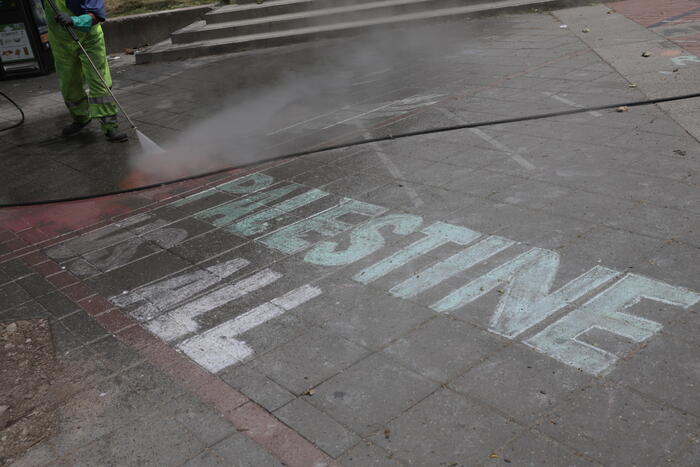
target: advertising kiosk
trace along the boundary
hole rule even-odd
[[[5,79],[51,73],[54,69],[48,37],[48,30],[41,0],[0,0],[0,79]]]

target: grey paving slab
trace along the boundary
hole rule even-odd
[[[672,465],[692,465],[697,464],[700,460],[700,440],[694,440],[690,442],[688,447],[675,455],[668,458],[663,461],[666,463]]]
[[[672,317],[675,319],[672,323],[664,325],[666,332],[677,338],[692,344],[696,342],[698,328],[700,325],[700,320],[698,317],[697,307],[695,306],[690,308],[692,309],[677,313]],[[660,316],[664,316],[664,314],[660,314]]]
[[[0,264],[0,270],[14,279],[18,279],[26,276],[32,274],[32,270],[22,261],[18,259],[11,259],[13,260],[6,261]]]
[[[438,317],[423,324],[408,334],[398,339],[382,352],[388,355],[417,372],[436,381],[446,382],[452,379],[505,345],[506,341],[472,326],[449,317]]]
[[[213,226],[194,218],[186,218],[169,224],[163,228],[154,230],[144,234],[142,238],[161,248],[170,248],[179,244],[189,238],[198,236],[213,230]]]
[[[362,441],[354,447],[346,452],[339,460],[341,464],[347,467],[363,467],[367,466],[378,467],[395,467],[401,464],[387,451],[368,441]]]
[[[379,354],[374,354],[317,387],[314,395],[308,398],[308,402],[353,431],[361,435],[380,430],[383,425],[415,404],[435,389],[437,385],[396,364]]]
[[[45,253],[52,259],[60,263],[62,263],[92,251],[107,247],[133,238],[135,236],[126,229],[117,224],[115,225],[110,225],[96,229],[82,235],[70,239],[57,245],[45,249]],[[140,216],[132,221],[135,222],[145,217]]]
[[[348,175],[348,169],[331,165],[323,167],[321,170],[311,170],[295,176],[291,179],[294,182],[317,188],[327,185],[340,179]]]
[[[277,262],[285,258],[284,254],[265,247],[257,242],[252,242],[248,241],[242,245],[222,254],[210,259],[206,259],[198,264],[198,267],[205,269],[213,273],[217,273],[221,269],[217,267],[237,258],[242,258],[250,263],[241,269],[235,274],[231,275],[227,273],[227,278],[233,280],[239,277]]]
[[[339,334],[354,343],[372,349],[379,349],[433,316],[433,312],[423,307],[410,302],[392,297],[382,291],[367,288],[355,283],[343,280],[341,283],[331,282],[333,289],[333,295],[338,306],[330,307],[318,306],[311,309],[304,309],[302,313],[305,320],[309,320],[333,333]],[[319,286],[323,289],[325,283],[320,281]]]
[[[462,158],[473,157],[472,163],[480,163],[492,156],[492,153],[482,157],[481,153],[494,149],[493,147],[469,130],[459,130],[452,132],[448,132],[438,136],[429,134],[416,137],[412,140],[398,140],[394,142],[384,143],[380,146],[389,158],[398,165],[402,162],[414,159],[437,162],[445,162]],[[475,110],[471,105],[473,98],[446,102],[440,106],[444,113],[452,111],[454,106],[467,106],[470,110]]]
[[[218,455],[215,451],[211,450],[206,450],[181,465],[188,467],[195,467],[218,466],[225,465],[226,462],[224,458]]]
[[[132,366],[142,361],[143,357],[132,349],[120,342],[115,338],[111,336],[107,336],[88,345],[88,349],[94,353],[95,357],[103,362],[107,368],[114,372],[118,372],[125,368]]]
[[[16,284],[20,285],[31,297],[35,298],[43,296],[55,290],[55,287],[43,278],[36,274],[21,278],[16,281]]]
[[[2,270],[0,268],[0,285],[5,285],[5,284],[14,280],[14,278],[9,275]]]
[[[353,155],[359,153],[358,148],[350,147],[346,148],[342,148],[314,153],[302,156],[301,157],[305,159],[309,159],[316,162],[327,164],[331,165],[345,158]]]
[[[493,451],[497,455],[489,458],[485,465],[501,465],[505,463],[513,465],[534,467],[539,466],[567,466],[572,467],[601,465],[566,447],[534,431],[526,431],[523,435],[509,442],[504,447]]]
[[[695,367],[696,363],[697,342],[686,342],[669,335],[661,335],[651,341],[642,349],[620,363],[617,369],[610,375],[611,379],[627,386],[694,415],[700,417],[698,393],[695,389],[700,383]]]
[[[95,274],[95,272],[107,272],[113,270],[150,255],[162,251],[161,248],[141,237],[133,237],[123,242],[101,249],[92,251],[83,255],[75,261],[70,262],[66,265],[67,269],[74,273],[79,277],[84,278]]]
[[[290,291],[298,288],[315,281],[332,272],[320,265],[312,264],[303,260],[304,253],[286,257],[274,262],[269,268],[281,276],[272,283],[262,289],[256,290],[255,295],[262,301],[272,300]],[[252,257],[250,261],[254,264],[258,261],[256,257]]]
[[[31,298],[27,291],[18,284],[13,282],[0,287],[0,309],[4,310],[8,310],[30,300]]]
[[[193,263],[199,263],[226,252],[242,245],[247,242],[247,240],[224,229],[215,229],[200,235],[194,237],[168,249],[173,253]]]
[[[247,365],[236,365],[221,371],[218,375],[222,380],[239,390],[252,400],[259,404],[267,410],[272,412],[294,399],[296,396],[265,375],[251,368]]]
[[[605,221],[605,225],[667,241],[679,241],[692,246],[700,246],[700,233],[695,226],[700,216],[695,214],[668,208],[646,205],[639,205],[635,210],[631,210],[624,216],[612,217]]]
[[[84,343],[76,336],[61,322],[54,322],[51,326],[51,330],[54,348],[56,353],[60,355],[81,346]]]
[[[213,188],[200,193],[197,193],[175,204],[176,209],[188,214],[194,214],[200,211],[230,202],[240,197],[240,195],[236,195]]]
[[[358,442],[360,438],[331,418],[305,401],[306,398],[298,398],[274,412],[277,417],[331,456],[336,457]]]
[[[543,421],[539,428],[549,436],[605,464],[636,465],[654,464],[673,453],[698,430],[698,419],[692,416],[654,402],[626,389],[610,384],[598,384],[578,394],[578,398],[568,406],[549,416],[547,421]]]
[[[462,208],[452,213],[443,220],[456,225],[461,225],[484,234],[494,234],[505,229],[507,225],[512,228],[512,224],[520,225],[517,221],[517,214],[524,212],[529,214],[531,210],[524,211],[520,208],[514,205],[495,200],[473,197],[466,195],[460,198],[462,204]],[[508,231],[510,238],[521,240],[517,235],[510,236],[510,229]],[[537,229],[537,226],[532,226],[532,229]],[[512,218],[516,222],[511,222]]]
[[[223,440],[235,432],[235,428],[219,414],[191,395],[187,395],[172,402],[163,408],[163,412],[170,415],[181,424],[195,437],[207,446],[211,446]]]
[[[555,249],[560,249],[566,245],[574,243],[585,237],[587,233],[595,228],[594,224],[551,213],[521,207],[506,203],[487,200],[468,200],[467,207],[451,214],[446,220],[458,225],[464,225],[486,234],[494,234],[542,248]]]
[[[529,424],[566,402],[581,388],[591,382],[590,376],[518,344],[514,344],[504,350],[492,355],[485,361],[449,383],[449,387],[454,389],[499,410],[523,424]]]
[[[322,164],[308,159],[298,158],[286,162],[283,164],[271,169],[268,169],[263,172],[277,180],[283,180],[290,179],[308,172],[318,170],[324,165]]]
[[[682,151],[688,154],[697,154],[698,149],[692,138],[680,138],[672,136],[661,135],[657,135],[653,138],[645,138],[642,140],[636,132],[630,131],[606,142],[606,145],[613,148],[619,148],[623,149],[634,148],[641,152],[655,154],[662,156],[673,157],[676,151]]]
[[[627,216],[639,208],[639,205],[630,201],[618,199],[603,195],[586,192],[558,185],[536,181],[531,181],[509,187],[491,197],[495,199],[509,203],[546,211],[575,218],[583,221],[614,224],[619,218]]]
[[[321,187],[324,190],[340,196],[349,197],[354,198],[367,192],[388,184],[390,180],[386,177],[366,174],[352,174],[336,180]]]
[[[241,338],[253,348],[256,349],[256,354],[261,355],[269,351],[271,351],[303,334],[306,330],[305,323],[298,317],[290,313],[285,314],[270,321],[266,322],[266,326],[259,326],[251,330],[241,334]]]
[[[95,321],[84,312],[80,311],[72,314],[62,319],[61,322],[75,335],[84,343],[92,342],[108,334],[107,331],[103,328]]]
[[[472,168],[457,167],[450,164],[443,163],[418,159],[414,166],[403,172],[405,180],[439,188],[444,188],[443,183],[445,180],[446,175],[457,169],[462,175],[470,172]],[[402,164],[395,164],[400,168]]]
[[[173,273],[184,269],[192,264],[166,251],[161,251],[101,275],[91,278],[86,282],[108,298],[117,295],[161,278]]]
[[[698,196],[696,187],[689,184],[654,178],[648,176],[617,171],[608,171],[604,174],[599,174],[596,178],[596,184],[589,187],[594,191],[615,196],[623,196],[634,201],[683,210],[697,213]],[[586,179],[579,181],[572,180],[572,185],[586,186]]]
[[[13,465],[20,467],[27,467],[39,465],[47,463],[55,458],[52,448],[48,443],[38,443],[26,452],[21,458],[14,461]]]
[[[579,186],[585,189],[592,189],[596,184],[591,185],[591,180],[599,176],[603,178],[605,174],[613,170],[624,170],[630,167],[633,161],[640,157],[637,152],[626,150],[611,150],[607,148],[586,143],[580,143],[565,151],[555,147],[549,147],[551,143],[545,145],[537,140],[531,142],[527,140],[511,149],[508,157],[498,159],[483,168],[487,170],[540,181],[566,185]],[[616,196],[624,192],[616,192]]]
[[[580,126],[548,120],[536,120],[523,124],[504,125],[499,128],[500,130],[530,136],[534,136],[562,142],[566,146],[574,147],[581,143],[588,143],[593,141],[597,144],[605,144],[608,140],[612,140],[620,136],[629,132],[629,128],[621,128],[604,124],[611,114],[607,113],[608,118],[601,119],[598,124],[590,124],[582,132]]]
[[[686,155],[675,154],[675,157],[655,157],[645,154],[640,154],[638,158],[625,169],[635,173],[641,173],[653,176],[666,178],[688,182],[695,182],[697,175],[697,162]]]
[[[343,338],[318,328],[311,328],[299,337],[258,358],[250,364],[251,368],[266,375],[293,393],[299,395],[345,369],[368,354],[368,350],[362,348]]]
[[[642,273],[651,277],[662,277],[671,282],[678,285],[693,289],[697,289],[697,278],[695,272],[697,265],[698,248],[681,244],[674,242],[669,243],[667,241],[662,247],[652,253],[646,265],[640,269]]]
[[[40,443],[33,448],[25,459],[29,465],[39,465],[58,462],[57,460],[81,448],[110,433],[123,425],[122,420],[111,420],[103,415],[101,411],[104,400],[99,397],[99,393],[91,392],[79,392],[79,398],[74,396],[61,410],[61,417],[56,435],[48,442]],[[96,458],[94,462],[100,462]],[[86,453],[86,457],[90,455]],[[68,463],[64,461],[64,465]]]
[[[74,353],[69,357],[62,357],[61,362],[70,362],[71,368],[75,367],[76,363],[82,363],[82,367],[75,370],[68,382],[75,385],[77,392],[59,407],[59,421],[54,435],[45,442],[38,445],[40,457],[47,457],[41,463],[52,463],[77,451],[77,457],[68,460],[64,459],[64,464],[81,461],[85,464],[115,464],[114,456],[129,455],[129,449],[122,453],[109,451],[119,451],[119,447],[126,447],[128,442],[138,442],[134,440],[115,441],[111,447],[108,439],[113,433],[120,432],[121,436],[141,438],[145,445],[140,446],[145,450],[150,449],[152,453],[158,454],[157,443],[159,428],[138,421],[146,417],[164,420],[157,413],[157,409],[162,403],[167,392],[154,386],[162,381],[150,378],[150,385],[138,384],[136,378],[152,375],[146,367],[130,370],[121,375],[104,380],[94,380],[95,360],[88,354],[78,355]],[[183,435],[187,432],[178,425],[174,419],[170,418],[168,431]],[[159,391],[159,397],[153,397],[155,391]]]
[[[187,217],[187,213],[180,209],[168,204],[167,205],[155,208],[145,216],[140,215],[136,215],[121,221],[119,225],[124,227],[135,235],[141,236],[153,231],[166,227]]]
[[[224,459],[227,465],[238,467],[254,467],[262,465],[273,467],[285,465],[278,460],[251,440],[241,434],[236,433],[217,444],[213,447],[213,451]]]
[[[371,203],[383,206],[389,206],[402,211],[421,215],[425,218],[444,219],[457,210],[462,209],[467,201],[464,197],[455,196],[454,192],[440,188],[432,187],[409,182],[397,181],[379,188],[364,195],[362,199]]]
[[[103,272],[99,269],[81,257],[76,258],[63,263],[61,267],[67,271],[73,274],[77,277],[81,279],[85,279],[99,274]]]
[[[466,145],[458,144],[459,150],[454,154],[442,159],[441,161],[450,164],[474,168],[487,167],[499,161],[505,161],[510,159],[509,155],[488,142],[483,141],[482,137],[472,143],[471,141]],[[436,152],[437,156],[443,152]]]
[[[67,465],[91,465],[164,463],[173,464],[190,457],[201,451],[204,445],[199,443],[177,422],[173,419],[156,415],[137,422],[128,427],[122,428],[98,440],[93,444],[79,450],[67,460]]]
[[[441,389],[387,424],[387,428],[372,437],[372,441],[385,448],[397,458],[409,465],[451,464],[466,465],[487,461],[494,448],[503,444],[522,430],[520,426],[508,421],[492,411],[476,404],[448,390]]]
[[[374,172],[374,168],[384,164],[384,146],[378,143],[363,147],[361,146],[355,153],[350,156],[337,161],[332,164],[336,166],[348,174],[363,171],[370,171]]]
[[[427,168],[434,164],[434,161],[419,157],[406,155],[404,152],[400,152],[387,148],[387,150],[380,159],[382,164],[365,168],[362,173],[368,173],[396,180],[403,180],[417,182],[421,181]]]
[[[592,230],[583,234],[577,241],[561,250],[563,256],[586,258],[590,261],[596,262],[621,271],[633,272],[642,264],[647,263],[652,255],[663,245],[662,241],[628,232],[602,227],[597,227]]]
[[[11,321],[23,319],[36,319],[41,318],[46,319],[51,317],[41,305],[34,301],[27,301],[17,306],[4,310],[0,311],[0,320],[5,321]]]

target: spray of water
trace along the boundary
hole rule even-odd
[[[415,96],[436,84],[430,81],[440,74],[439,66],[448,66],[441,57],[464,48],[464,43],[451,40],[455,32],[464,36],[464,25],[434,26],[371,33],[363,36],[260,53],[250,53],[204,62],[208,80],[201,85],[179,91],[175,105],[184,102],[195,104],[199,111],[214,109],[208,117],[197,121],[175,138],[164,142],[165,151],[141,133],[136,132],[144,151],[130,160],[133,171],[150,180],[165,180],[232,166],[242,165],[314,146],[349,129],[357,129],[355,121],[328,127],[327,122],[340,122],[370,106],[377,106],[387,101]],[[410,72],[415,79],[406,80]],[[400,79],[401,89],[394,83]]]
[[[144,134],[136,128],[135,132],[140,145],[144,155],[147,156],[151,156],[161,154],[165,154],[165,150]]]

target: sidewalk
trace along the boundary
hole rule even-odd
[[[0,210],[0,344],[13,364],[1,390],[2,461],[10,465],[247,465],[254,466],[697,465],[700,461],[700,375],[697,364],[700,299],[700,148],[694,119],[700,102],[692,101],[576,115],[391,141],[250,167],[150,190],[75,202]],[[115,89],[144,132],[167,148],[181,142],[179,132],[207,116],[211,125],[190,131],[186,157],[150,164],[138,158],[136,145],[107,145],[94,132],[66,143],[53,136],[63,114],[52,76],[9,83],[9,93],[24,105],[29,118],[22,130],[2,133],[4,202],[80,195],[165,177],[154,165],[180,174],[223,166],[227,153],[270,154],[361,137],[670,95],[692,89],[700,71],[689,50],[656,34],[654,24],[690,10],[658,12],[655,5],[629,0],[612,5],[616,13],[601,5],[553,12],[482,19],[413,33],[436,38],[428,53],[414,52],[382,66],[338,40],[321,50],[309,46],[136,68],[124,57],[114,61]],[[221,132],[242,135],[251,128],[266,141],[261,147]],[[43,386],[20,382],[30,374],[42,375]],[[302,82],[292,93],[272,92]],[[196,146],[209,137],[224,144]]]

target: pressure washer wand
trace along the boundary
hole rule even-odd
[[[127,113],[119,102],[109,86],[107,85],[106,81],[88,53],[83,46],[74,30],[69,26],[64,26],[71,37],[78,45],[84,55],[99,78],[126,119],[133,129],[137,131],[137,128]],[[58,15],[59,11],[54,1],[55,0],[47,0],[56,15]]]

